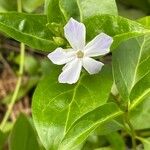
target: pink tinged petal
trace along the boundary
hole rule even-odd
[[[75,59],[72,61],[66,64],[64,68],[63,67],[63,72],[60,74],[58,79],[60,83],[65,83],[72,84],[77,82],[79,78],[82,67],[82,62],[81,60],[76,58],[77,59]]]
[[[85,51],[85,55],[91,57],[99,56],[100,55],[104,55],[108,53],[109,53],[111,44],[112,44],[113,40],[113,38],[104,33],[102,33],[100,34],[93,39],[92,41],[87,44],[84,50]]]
[[[82,50],[84,48],[85,44],[85,37],[86,31],[85,27],[83,23],[80,23],[72,18],[71,18],[65,26],[64,29],[64,33],[66,38],[74,50]]]
[[[103,66],[104,64],[100,62],[88,57],[84,57],[83,62],[83,66],[88,73],[91,74],[95,74],[99,72]]]
[[[56,50],[51,53],[48,54],[48,58],[55,64],[60,65],[67,63],[72,60],[76,57],[75,52],[74,53],[73,49],[69,49],[65,50],[61,48],[57,48]]]

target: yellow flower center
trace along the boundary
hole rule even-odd
[[[84,54],[84,53],[80,50],[76,53],[78,58],[83,58]]]

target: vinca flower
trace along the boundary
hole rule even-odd
[[[48,55],[48,57],[54,64],[61,65],[65,64],[66,65],[62,68],[62,72],[59,76],[58,81],[61,83],[65,83],[72,84],[77,82],[80,76],[81,71],[83,66],[86,71],[90,74],[95,74],[99,72],[103,66],[104,65],[103,63],[92,58],[92,57],[104,55],[110,52],[110,47],[113,41],[112,37],[109,36],[104,33],[101,33],[98,35],[91,41],[87,44],[86,43],[86,29],[83,23],[81,23],[71,18],[65,26],[64,29],[65,38],[67,39],[72,48],[66,49],[60,48],[60,47]]]

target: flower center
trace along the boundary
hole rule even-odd
[[[84,53],[80,50],[76,53],[78,58],[83,58],[84,54]]]

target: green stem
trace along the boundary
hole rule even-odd
[[[10,115],[16,100],[19,92],[19,90],[21,86],[22,78],[24,67],[24,62],[25,50],[25,46],[22,42],[20,45],[20,62],[19,71],[19,75],[15,89],[11,100],[9,106],[8,104],[8,109],[0,125],[0,129],[3,130],[3,128],[4,128],[7,121]],[[22,5],[21,0],[17,0],[18,8],[18,12],[22,12]]]
[[[20,65],[19,71],[19,75],[15,89],[14,93],[13,94],[12,98],[9,105],[8,104],[8,109],[1,123],[0,128],[2,131],[3,129],[4,128],[7,121],[11,113],[13,107],[18,95],[19,90],[21,85],[23,72],[24,61],[25,47],[23,43],[22,42],[20,48],[21,52]]]
[[[18,12],[22,12],[22,0],[17,0],[17,8]]]
[[[132,125],[129,118],[129,113],[127,112],[129,111],[125,112],[124,117],[125,124],[127,124],[129,128],[128,133],[129,131],[131,136],[132,142],[133,150],[137,150],[136,147],[136,134]]]
[[[124,112],[124,119],[123,117],[124,121],[124,127],[126,131],[130,134],[132,141],[133,150],[136,150],[136,135],[133,127],[130,121],[129,116],[130,100],[125,110],[124,111],[124,107],[123,110],[119,99],[117,98],[119,97],[117,97],[113,95],[112,95],[116,101],[117,103],[121,110],[122,109]]]

